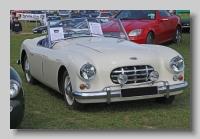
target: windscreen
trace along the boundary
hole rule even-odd
[[[97,18],[86,18],[84,21],[77,24],[72,27],[63,27],[63,33],[64,37],[63,39],[71,38],[76,37],[108,37],[113,38],[124,39],[129,40],[129,39],[125,30],[123,26],[123,25],[119,19],[114,19],[107,21],[109,22],[103,23],[98,23],[96,19]]]

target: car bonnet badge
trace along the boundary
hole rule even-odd
[[[132,57],[129,59],[133,60],[137,60],[137,58],[136,57]]]

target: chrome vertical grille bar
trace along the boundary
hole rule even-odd
[[[148,67],[146,65],[146,75],[147,73],[146,78],[146,83],[148,80]]]
[[[134,69],[134,73],[135,77],[134,75],[135,83],[137,82],[137,72],[136,74],[137,70],[135,66]]]

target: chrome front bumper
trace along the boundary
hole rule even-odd
[[[94,92],[81,92],[73,91],[72,94],[75,99],[101,99],[105,98],[107,99],[107,103],[109,103],[111,102],[111,98],[117,97],[121,97],[121,90],[111,90],[111,87],[116,87],[114,86],[106,86],[102,91]],[[161,81],[165,85],[161,86],[158,86],[158,94],[154,95],[150,95],[152,96],[149,98],[153,98],[158,96],[162,96],[162,95],[167,98],[170,96],[170,92],[180,91],[185,89],[188,85],[188,83],[186,81],[182,83],[179,84],[169,85],[168,81]],[[140,86],[143,84],[139,84],[137,85],[125,85],[128,86]],[[145,98],[145,96],[139,96],[140,98],[143,97]],[[142,83],[145,84],[150,84],[148,83]]]

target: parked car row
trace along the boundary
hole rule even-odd
[[[83,14],[77,13],[70,13],[68,18],[67,16],[66,21],[72,23],[74,24],[69,24],[70,26],[71,27],[78,23],[83,22],[88,18],[92,18],[97,21],[94,22],[100,22],[104,33],[104,35],[110,36],[112,35],[116,36],[118,31],[116,28],[116,24],[118,24],[112,19],[120,19],[130,40],[137,43],[144,44],[161,44],[167,42],[172,41],[175,43],[180,43],[182,39],[182,28],[181,21],[180,17],[171,13],[167,10],[122,10],[117,13],[117,14],[113,16],[112,13],[108,12],[104,12],[99,14],[99,16],[95,17],[84,17]],[[33,33],[46,33],[46,28],[48,27],[42,26],[33,29]],[[55,24],[50,24],[55,27],[60,27],[60,26],[64,27],[69,25],[62,24],[59,22]],[[51,18],[57,18],[57,16],[55,16]],[[92,10],[85,10],[88,11],[92,12]],[[64,21],[66,20],[62,20],[62,22]]]

